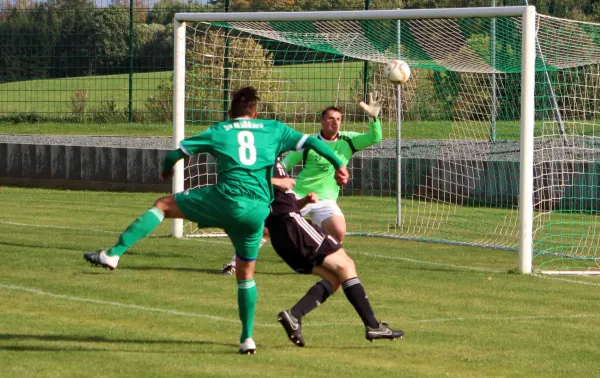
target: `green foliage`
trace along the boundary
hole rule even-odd
[[[129,10],[119,6],[115,6],[107,9],[97,10],[94,12],[94,16],[91,22],[90,39],[95,41],[93,49],[90,54],[93,58],[90,63],[92,67],[92,72],[97,71],[110,70],[114,67],[126,66],[125,63],[129,55]]]
[[[170,25],[172,24],[175,13],[188,12],[200,12],[206,10],[200,3],[192,2],[180,2],[168,0],[161,0],[152,7],[150,11],[146,22],[149,24],[155,24]]]
[[[85,116],[87,103],[88,91],[77,89],[73,94],[71,98],[72,108],[72,113],[75,118],[83,120]]]
[[[209,31],[201,42],[195,44],[187,51],[188,61],[194,63],[186,69],[186,121],[214,122],[226,119],[227,104],[231,92],[250,83],[258,89],[261,100],[259,111],[264,118],[273,118],[277,116],[282,94],[280,90],[282,84],[274,78],[273,63],[273,58],[271,54],[252,38],[231,40],[226,48],[225,36],[221,33]],[[162,114],[165,120],[172,119],[172,103],[173,89],[172,80],[163,82],[159,87],[156,95],[149,97],[146,106],[150,113],[157,115]],[[225,69],[228,75],[225,81]],[[223,87],[227,82],[228,88]]]
[[[91,121],[100,123],[104,123],[125,122],[127,119],[127,110],[126,108],[121,111],[120,112],[115,101],[111,100],[102,101],[98,107],[90,110],[89,115]]]

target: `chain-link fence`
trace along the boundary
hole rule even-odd
[[[333,0],[205,0],[188,2],[140,0],[53,0],[45,1],[23,0],[0,0],[0,122],[150,122],[155,123],[170,122],[170,86],[173,62],[172,19],[175,12],[282,11],[379,9],[523,5],[527,0]],[[538,12],[557,16],[590,21],[600,20],[600,4],[592,0],[541,0],[528,2],[538,7]]]

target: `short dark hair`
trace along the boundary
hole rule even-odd
[[[330,111],[335,111],[341,114],[342,114],[342,111],[338,108],[334,106],[329,106],[323,110],[321,114],[321,118],[323,118],[327,112],[328,113]]]
[[[237,90],[233,93],[230,110],[233,118],[244,116],[253,116],[256,111],[257,104],[260,99],[258,96],[258,91],[254,87],[248,86],[249,87],[244,87]]]

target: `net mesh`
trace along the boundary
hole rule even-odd
[[[521,18],[447,19],[385,21],[187,23],[186,92],[186,123],[209,125],[225,119],[231,91],[251,84],[261,92],[260,117],[278,119],[305,133],[317,133],[321,112],[325,107],[334,105],[342,110],[344,131],[368,132],[368,120],[358,104],[370,92],[379,91],[386,101],[382,111],[383,141],[355,154],[349,165],[351,181],[343,188],[339,203],[345,215],[350,233],[387,236],[473,245],[512,250],[518,249],[518,222],[521,58]],[[534,196],[534,261],[540,269],[587,270],[598,268],[598,181],[596,173],[599,148],[596,124],[600,85],[598,25],[563,20],[538,15],[535,104]],[[210,185],[218,180],[213,160],[201,156],[202,161],[187,166],[187,187]],[[399,89],[383,79],[383,63],[399,57],[411,65],[411,79]],[[189,224],[185,231],[213,234],[216,230],[197,230]]]

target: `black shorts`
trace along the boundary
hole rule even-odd
[[[265,223],[270,235],[271,243],[276,252],[292,269],[301,274],[310,274],[314,266],[322,265],[325,257],[333,253],[343,247],[321,227],[314,224],[297,213],[288,213],[281,215],[269,215]]]

